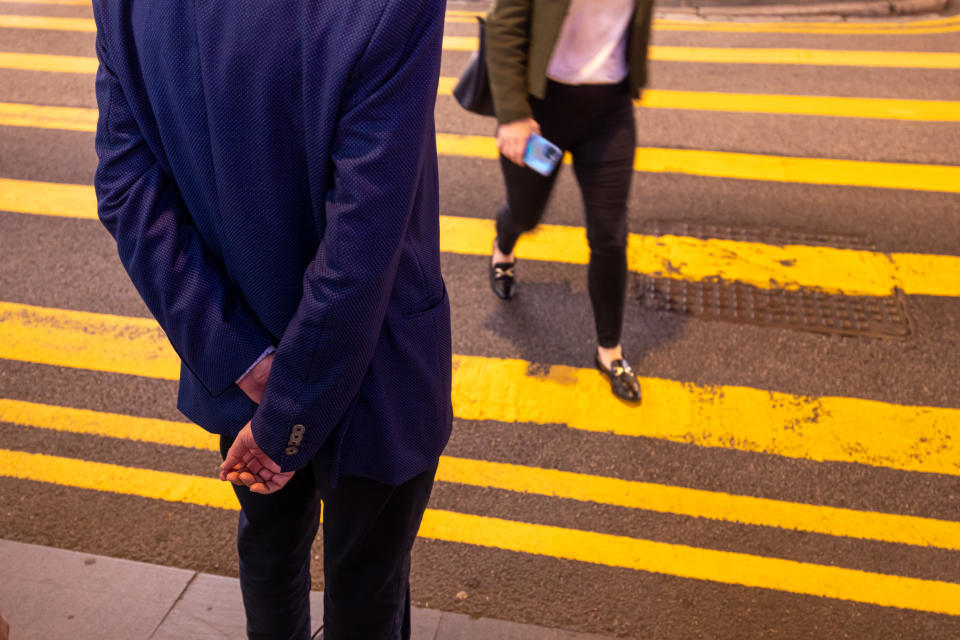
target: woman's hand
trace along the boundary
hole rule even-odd
[[[527,118],[498,126],[496,135],[498,150],[510,160],[519,165],[523,166],[523,158],[530,136],[535,133],[540,134],[539,124],[532,118]]]

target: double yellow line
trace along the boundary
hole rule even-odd
[[[444,456],[440,460],[437,481],[630,508],[683,516],[892,543],[960,550],[960,523],[927,518],[799,503],[563,471],[481,460]],[[0,422],[31,428],[219,452],[218,438],[193,424],[57,406],[0,398]],[[110,490],[129,486],[114,481]],[[210,506],[223,506],[228,500]]]
[[[863,603],[960,616],[960,584],[898,576],[732,552],[714,550],[580,530],[428,508],[419,531],[419,537],[700,580],[838,599]],[[237,510],[236,501],[228,485],[215,479],[0,449],[0,476],[169,501]]]
[[[453,397],[456,416],[460,419],[532,424],[560,424],[572,429],[685,443],[703,447],[754,452],[808,460],[848,462],[911,471],[960,475],[960,445],[953,436],[960,428],[960,409],[900,405],[854,398],[805,396],[739,386],[704,386],[657,378],[642,378],[646,399],[641,407],[626,406],[610,395],[607,383],[595,370],[564,366],[538,367],[524,360],[458,355],[454,357]],[[0,358],[63,367],[85,369],[177,381],[181,363],[154,320],[0,302]]]
[[[632,271],[654,276],[696,281],[718,278],[746,283],[761,288],[815,288],[826,292],[870,296],[888,296],[898,289],[910,295],[960,296],[960,256],[902,253],[885,254],[871,251],[846,250],[822,246],[791,245],[781,246],[729,240],[631,234],[628,246],[628,264]],[[0,178],[0,211],[96,220],[96,200],[92,187]],[[521,254],[524,259],[586,265],[590,257],[583,228],[544,224],[521,240]],[[492,220],[441,215],[441,251],[464,255],[488,255],[495,232]]]

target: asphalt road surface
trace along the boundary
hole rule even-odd
[[[907,338],[851,336],[719,320],[653,310],[631,297],[625,325],[625,352],[643,378],[644,404],[634,409],[615,401],[592,364],[594,342],[586,283],[581,204],[569,166],[560,178],[541,234],[520,241],[519,297],[503,304],[488,289],[486,267],[494,213],[504,196],[489,120],[464,113],[449,95],[450,82],[468,61],[475,28],[470,14],[451,7],[436,114],[440,156],[444,265],[454,318],[456,424],[413,558],[413,597],[420,606],[630,638],[960,638],[960,382],[960,19],[824,24],[658,22],[649,91],[637,113],[637,167],[630,200],[632,287],[657,274],[678,283],[736,281],[772,296],[784,290],[900,301],[911,321]],[[235,576],[236,503],[228,487],[212,479],[219,461],[213,438],[185,422],[175,407],[177,362],[119,265],[112,240],[96,220],[93,193],[95,108],[92,15],[83,2],[0,2],[0,537]],[[651,231],[651,222],[701,229],[699,236]],[[855,236],[856,248],[830,245],[839,236]],[[314,565],[314,587],[323,587],[322,567]]]

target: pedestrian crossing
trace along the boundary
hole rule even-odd
[[[815,505],[675,486],[483,460],[442,456],[437,476],[438,481],[530,494],[715,520],[887,542],[960,550],[960,523],[936,519]],[[0,398],[0,421],[22,426],[219,452],[219,439],[189,423],[116,414]],[[222,508],[235,508],[232,500],[223,500],[217,503]]]
[[[644,403],[631,409],[610,396],[606,382],[590,368],[460,351],[454,357],[453,401],[458,424],[492,423],[535,435],[556,427],[591,438],[601,436],[673,443],[721,454],[748,453],[774,462],[796,460],[815,465],[848,465],[873,472],[954,477],[960,475],[960,452],[953,436],[960,424],[960,407],[926,405],[739,385],[708,385],[656,376],[643,376]],[[862,569],[857,562],[835,563],[723,548],[654,539],[643,532],[613,533],[584,519],[577,527],[504,516],[466,504],[455,510],[432,506],[419,532],[424,539],[691,580],[960,617],[960,582],[920,577],[912,567],[894,572]],[[438,473],[439,483],[538,499],[575,513],[594,505],[746,527],[745,532],[789,532],[947,553],[960,551],[960,521],[905,510],[871,510],[832,505],[828,495],[816,503],[625,478],[621,472],[585,473],[574,463],[558,468],[485,458],[483,450],[443,457]],[[950,300],[960,296],[960,256],[929,253],[889,252],[631,233],[629,265],[633,273],[693,281],[735,281],[766,289],[804,289],[863,296],[922,295]],[[179,377],[179,360],[153,319],[7,300],[0,288],[0,361],[76,371],[94,371],[136,380],[174,381]],[[734,150],[637,147],[634,169],[639,173],[889,192],[906,201],[915,193],[960,194],[960,166],[745,153]],[[0,446],[0,478],[226,510],[238,509],[230,487],[212,477],[52,453]],[[872,119],[889,122],[960,123],[960,103],[953,101],[652,89],[645,93],[641,108]],[[105,442],[136,442],[206,452],[216,461],[217,438],[185,422],[23,399],[3,390],[0,376],[0,425],[28,432],[69,434]],[[654,60],[680,63],[900,69],[960,70],[960,52],[720,47],[658,45],[650,53]],[[0,175],[0,216],[17,216],[97,222],[93,187]],[[661,31],[858,35],[911,35],[960,32],[960,17],[897,23],[713,23],[658,19],[654,28]],[[93,133],[96,109],[7,102],[0,88],[0,128]],[[519,250],[524,260],[585,266],[589,250],[581,227],[549,224],[522,240]],[[491,220],[450,214],[441,217],[441,251],[452,256],[487,256],[495,232]],[[96,58],[2,51],[0,68],[48,74],[94,74]],[[442,158],[493,164],[497,156],[494,138],[447,131],[439,122],[438,151]],[[94,32],[91,19],[0,14],[0,29]],[[447,52],[472,52],[476,38],[448,34],[443,45]],[[74,0],[32,0],[21,4],[79,6],[87,4]],[[449,11],[450,24],[473,22],[473,12]],[[440,81],[440,100],[448,100],[455,78]]]
[[[640,408],[620,402],[606,393],[606,382],[591,369],[557,365],[545,367],[528,361],[459,354],[454,356],[453,392],[454,416],[463,420],[541,425],[560,424],[570,429],[658,439],[689,444],[820,461],[849,462],[909,471],[960,475],[960,445],[953,443],[951,430],[960,424],[960,409],[901,405],[857,398],[800,396],[771,390],[734,386],[702,386],[665,379],[640,377],[646,395]],[[154,320],[0,302],[0,358],[49,365],[169,380],[178,380],[181,363]]]

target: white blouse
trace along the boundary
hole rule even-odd
[[[614,84],[623,80],[628,74],[626,51],[628,30],[634,10],[634,0],[571,0],[570,6],[562,26],[560,34],[547,68],[547,78],[567,84]]]

